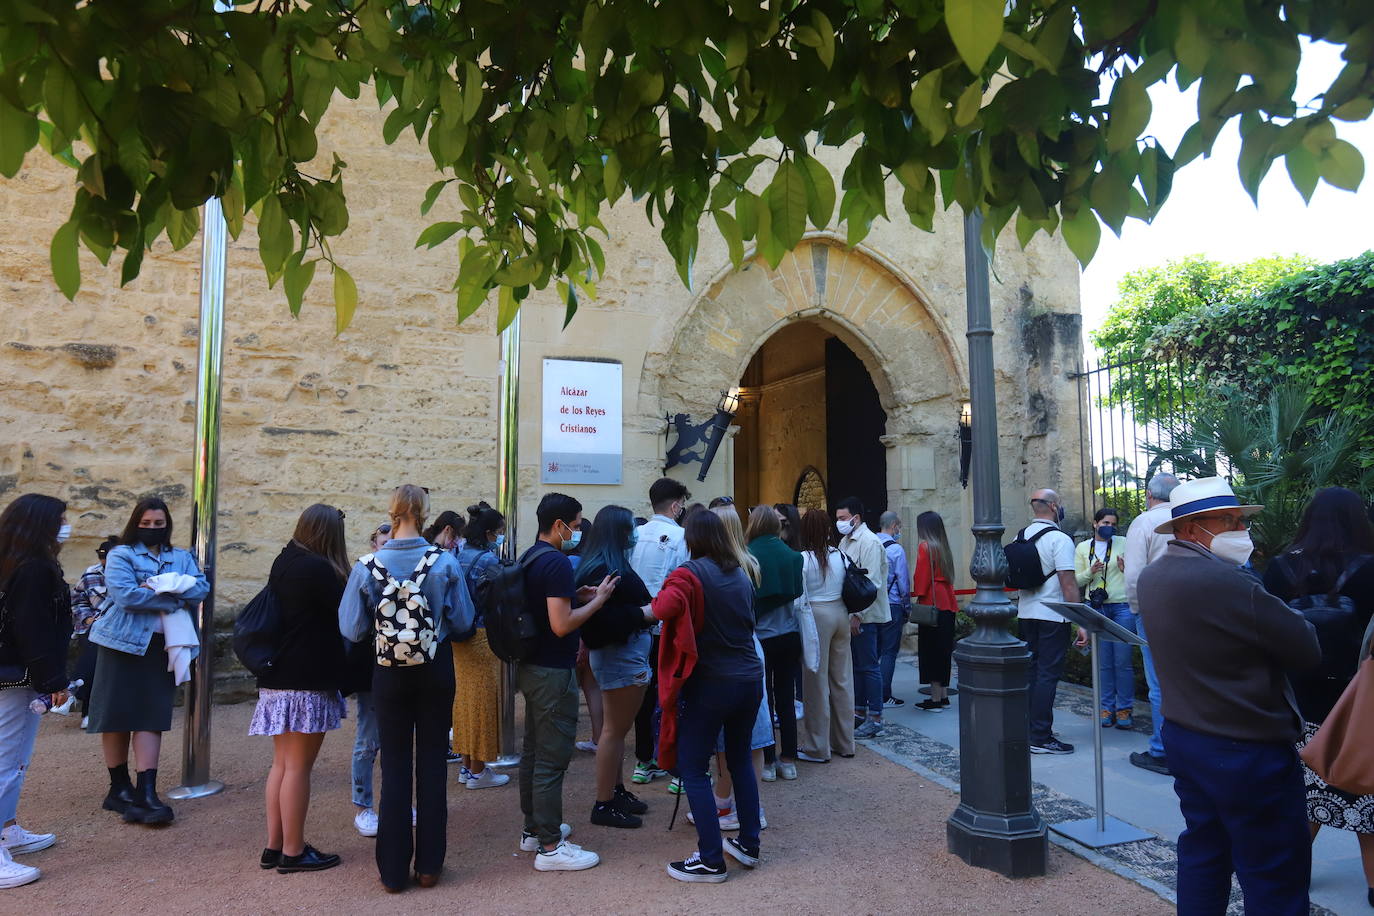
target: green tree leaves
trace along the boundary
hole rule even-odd
[[[967,68],[974,74],[981,73],[989,55],[997,45],[1002,35],[1004,0],[946,0],[944,11],[944,22],[955,45]]]

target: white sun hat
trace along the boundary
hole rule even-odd
[[[1170,495],[1171,518],[1156,527],[1156,533],[1165,534],[1173,533],[1175,522],[1195,515],[1227,509],[1239,510],[1243,516],[1251,516],[1262,510],[1262,505],[1242,505],[1227,481],[1220,476],[1181,482]]]

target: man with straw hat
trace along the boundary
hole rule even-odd
[[[1302,722],[1285,672],[1315,667],[1321,652],[1311,624],[1240,569],[1253,551],[1246,520],[1263,507],[1241,504],[1226,479],[1215,477],[1181,483],[1171,494],[1170,517],[1155,530],[1173,536],[1163,556],[1142,571],[1139,582],[1140,615],[1146,623],[1162,695],[1163,739],[1186,827],[1178,841],[1177,903],[1180,914],[1223,914],[1227,908],[1232,872],[1239,878],[1247,912],[1307,915],[1311,854],[1303,783],[1295,748]]]

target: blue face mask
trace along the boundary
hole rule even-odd
[[[493,549],[498,550],[502,547],[505,542],[505,534],[503,533],[497,535],[495,540],[492,544]]]
[[[637,529],[632,529],[628,539],[628,549],[633,549],[638,542],[638,538]]]
[[[1062,522],[1065,518],[1065,511],[1063,506],[1057,506],[1057,520]]]
[[[1111,525],[1104,525],[1099,527],[1098,532],[1100,538],[1105,541],[1109,541],[1116,535],[1116,528]]]
[[[571,536],[563,541],[561,545],[561,549],[566,552],[570,552],[576,549],[580,542],[582,534],[580,530],[571,530]]]

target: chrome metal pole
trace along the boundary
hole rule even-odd
[[[1106,833],[1106,823],[1104,789],[1103,748],[1102,726],[1094,717],[1093,727],[1094,743],[1094,763],[1096,818],[1096,828],[1099,835]],[[1095,714],[1099,716],[1102,708],[1100,665],[1100,642],[1098,630],[1094,628],[1090,635],[1090,657],[1092,668],[1092,683],[1093,709]]]
[[[518,312],[501,335],[501,357],[498,405],[498,450],[499,454],[497,498],[499,510],[506,519],[506,536],[502,551],[504,560],[517,557],[518,485],[519,455],[518,446],[519,428],[520,316]],[[500,759],[488,762],[495,766],[513,766],[519,763],[520,757],[516,750],[515,700],[517,691],[514,665],[503,662],[500,681]]]
[[[203,207],[203,242],[201,278],[193,493],[194,517],[191,548],[210,586],[210,594],[201,602],[197,616],[201,647],[185,696],[185,711],[182,785],[168,791],[168,796],[175,799],[195,798],[217,793],[224,788],[223,783],[209,778],[213,684],[217,514],[225,278],[227,250],[227,228],[219,198],[210,198]]]

